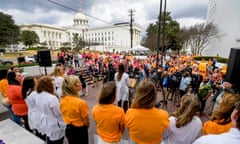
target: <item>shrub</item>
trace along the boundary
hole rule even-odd
[[[194,56],[193,59],[199,61],[203,59],[208,61],[209,59],[213,60],[211,59],[216,58],[217,61],[221,63],[227,63],[228,59],[226,58],[215,56]]]
[[[60,51],[65,51],[63,52],[68,51],[72,49],[69,47],[62,47],[61,46]]]

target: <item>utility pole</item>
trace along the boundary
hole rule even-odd
[[[164,6],[163,19],[162,23],[163,27],[163,31],[162,44],[162,58],[161,63],[163,66],[163,62],[164,58],[163,56],[165,55],[165,41],[166,27],[166,2],[167,4],[166,0],[164,0]]]
[[[161,22],[162,8],[162,0],[160,0],[159,16],[158,21],[158,35],[157,48],[156,63],[156,74],[158,70],[159,58],[158,58],[160,46],[160,36]]]
[[[132,26],[134,19],[133,18],[134,14],[132,14],[136,11],[132,9],[129,10],[130,16],[129,14],[130,18],[130,34],[131,42],[130,40],[131,44],[131,49],[133,46],[133,27],[132,29],[133,24]]]

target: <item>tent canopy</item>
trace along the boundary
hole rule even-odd
[[[134,47],[130,50],[133,51],[150,51],[149,48],[143,47],[145,46],[138,45]]]

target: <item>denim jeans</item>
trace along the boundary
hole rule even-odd
[[[8,106],[3,104],[3,106],[7,108],[10,113],[12,120],[16,123],[21,126],[21,122],[20,117],[15,115],[12,110],[12,106],[10,105]]]

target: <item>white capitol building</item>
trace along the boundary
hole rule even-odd
[[[39,36],[40,42],[50,49],[58,49],[67,45],[72,48],[74,48],[73,37],[74,34],[78,34],[79,38],[85,41],[84,42],[83,46],[92,50],[107,51],[125,51],[131,47],[130,28],[130,23],[120,23],[109,26],[98,27],[92,28],[88,26],[88,20],[85,15],[79,12],[75,16],[73,20],[74,23],[73,26],[61,27],[55,27],[50,25],[42,24],[28,24],[20,25],[21,32],[24,30],[35,31],[38,36]],[[133,41],[132,43],[133,47],[140,44],[141,38],[141,26],[133,22]],[[88,43],[95,43],[95,45],[91,45]]]
[[[240,0],[209,0],[209,3],[207,17],[207,23],[212,23],[218,26],[218,27],[220,31],[220,36],[221,37],[213,39],[203,52],[204,55],[211,55],[215,56],[217,55],[225,57],[228,57],[230,53],[230,49],[233,48],[239,48],[240,46],[240,7],[239,9],[240,4]]]

